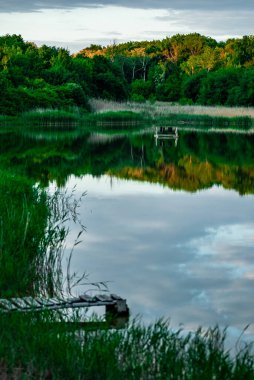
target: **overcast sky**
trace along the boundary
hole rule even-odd
[[[0,0],[0,34],[21,34],[25,40],[33,41],[40,45],[44,43],[68,48],[72,53],[93,43],[105,45],[115,42],[120,42],[132,40],[147,40],[159,39],[179,33],[188,33],[197,32],[221,40],[253,34],[254,0],[248,0],[155,0],[23,0]]]

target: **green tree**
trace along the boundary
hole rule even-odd
[[[152,81],[145,81],[142,79],[136,79],[138,80],[134,80],[131,84],[131,98],[134,99],[148,99],[151,95],[153,92],[153,86]]]
[[[182,97],[187,99],[191,99],[194,103],[196,103],[198,99],[200,94],[200,90],[202,83],[202,82],[207,76],[207,72],[205,71],[201,71],[196,74],[190,76],[186,76],[184,80],[182,82],[181,87]]]
[[[228,69],[224,69],[224,68],[217,71],[209,73],[206,78],[202,81],[202,85],[200,91],[200,95],[198,101],[202,104],[214,104],[223,105],[228,103],[229,94],[234,87],[239,85],[240,69],[233,69],[235,68]]]

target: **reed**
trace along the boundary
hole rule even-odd
[[[69,195],[58,190],[54,194],[49,195],[37,186],[32,186],[29,181],[17,176],[0,171],[0,264],[1,268],[0,283],[0,297],[5,298],[30,295],[58,296],[71,287],[70,283],[66,282],[67,276],[62,273],[62,265],[65,243],[69,230],[66,223],[71,220],[79,223],[77,210],[80,202],[75,199],[73,191]],[[84,230],[84,226],[80,223],[80,235]]]
[[[36,125],[42,125],[46,127],[57,127],[62,128],[65,126],[71,127],[75,127],[81,123],[83,118],[82,112],[80,114],[78,107],[74,110],[48,109],[40,109],[26,112],[21,115],[21,120],[25,123]]]
[[[165,116],[157,117],[155,121],[155,125],[178,125],[182,126],[187,125],[188,127],[193,126],[198,127],[216,127],[231,128],[233,127],[242,129],[247,130],[253,127],[254,121],[248,116],[237,116],[233,117],[217,116],[204,115],[188,114],[172,114]]]
[[[254,119],[254,107],[234,107],[216,106],[186,105],[180,105],[167,102],[160,102],[156,101],[155,103],[145,102],[146,103],[124,102],[118,102],[110,101],[99,99],[91,99],[90,102],[91,109],[95,112],[121,111],[125,111],[127,110],[135,112],[140,112],[151,116],[155,118],[172,114],[199,115],[204,115],[224,117],[235,117],[248,116]]]
[[[181,329],[176,331],[170,327],[168,322],[161,320],[148,326],[144,326],[139,322],[132,322],[126,330],[101,330],[91,331],[87,329],[74,327],[70,323],[68,328],[63,329],[60,323],[56,326],[54,315],[50,314],[27,316],[14,314],[0,318],[0,374],[2,378],[14,379],[18,374],[20,379],[66,379],[70,380],[83,379],[100,380],[108,379],[117,380],[121,379],[132,380],[149,379],[154,380],[177,379],[186,380],[206,379],[241,380],[252,380],[254,376],[254,361],[250,344],[234,353],[227,349],[225,343],[227,336],[227,330],[216,327],[207,329],[199,329],[185,335]]]

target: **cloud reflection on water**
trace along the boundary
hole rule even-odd
[[[91,281],[111,280],[110,290],[127,298],[133,315],[141,314],[146,322],[163,316],[171,319],[173,325],[183,324],[188,329],[217,324],[228,325],[240,330],[250,323],[254,323],[254,307],[251,302],[254,288],[254,236],[253,232],[254,222],[254,196],[240,197],[237,193],[216,187],[209,190],[191,194],[180,191],[175,191],[152,184],[118,180],[111,186],[109,177],[94,178],[90,176],[86,176],[81,179],[71,178],[68,188],[77,182],[77,193],[88,191],[80,210],[83,222],[87,228],[83,243],[74,250],[73,270],[89,271]],[[72,232],[74,237],[76,232],[74,227]]]

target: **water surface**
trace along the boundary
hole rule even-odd
[[[182,191],[176,191],[153,184],[115,179],[105,176],[97,178],[87,175],[80,179],[73,177],[68,182],[69,187],[76,184],[78,195],[86,188],[87,194],[82,203],[80,211],[87,229],[82,242],[75,250],[72,264],[75,271],[88,271],[90,281],[108,281],[110,290],[127,298],[133,315],[140,314],[147,322],[163,316],[171,319],[173,325],[183,324],[188,330],[198,326],[229,325],[241,330],[247,325],[254,322],[254,307],[251,302],[254,285],[254,263],[253,258],[254,236],[253,232],[254,222],[254,195],[243,197],[233,191],[227,191],[218,186],[192,194]],[[73,225],[72,240],[78,231]]]
[[[86,229],[82,242],[75,247],[71,267],[72,271],[89,273],[88,282],[107,281],[110,291],[126,297],[133,316],[142,315],[144,321],[149,322],[161,317],[170,318],[173,326],[183,325],[187,330],[201,325],[205,327],[217,324],[230,326],[236,335],[249,323],[249,334],[253,332],[254,308],[251,301],[254,288],[254,233],[254,135],[226,133],[209,134],[179,131],[178,138],[156,141],[153,132],[127,134],[119,133],[91,133],[87,131],[33,131],[24,129],[15,132],[1,133],[1,170],[6,170],[47,188],[57,185],[60,189],[70,191],[74,188],[77,199],[83,192],[87,192],[80,205],[80,217]],[[73,224],[67,243],[67,254],[71,248],[80,227]],[[77,292],[87,290],[85,286],[73,290]]]

